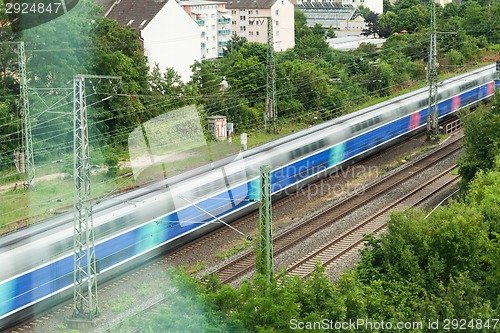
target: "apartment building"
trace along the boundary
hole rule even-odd
[[[272,19],[273,41],[275,51],[282,51],[294,47],[295,43],[294,28],[294,5],[288,0],[231,0],[226,3],[226,8],[231,11],[231,28],[232,34],[244,37],[250,42],[267,43],[268,27],[268,18]]]
[[[197,24],[201,28],[200,41],[200,50],[202,59],[211,59],[223,56],[224,49],[231,38],[231,18],[230,11],[226,7],[226,3],[222,2],[201,0],[183,0],[178,3],[184,10]]]

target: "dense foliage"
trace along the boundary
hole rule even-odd
[[[459,161],[460,169],[460,174],[462,177],[462,185],[465,189],[479,171],[485,172],[491,169],[495,163],[495,157],[500,154],[500,133],[498,129],[500,122],[500,94],[496,93],[494,99],[494,103],[491,109],[486,110],[481,105],[474,113],[464,112],[462,115],[466,135],[465,137],[464,146],[466,153]]]

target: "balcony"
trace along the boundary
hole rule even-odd
[[[206,32],[204,31],[202,33],[201,31],[201,36],[203,39],[206,35]]]
[[[218,45],[224,46],[228,44],[230,42],[228,41],[220,41],[219,40]]]
[[[230,23],[230,19],[228,18],[224,18],[222,19],[218,19],[218,23],[228,24]]]
[[[205,20],[195,20],[195,21],[198,25],[203,26],[205,25]]]
[[[221,35],[229,35],[231,34],[231,30],[229,29],[226,29],[222,30],[218,30],[218,34]]]

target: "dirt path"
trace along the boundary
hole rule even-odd
[[[61,179],[68,175],[70,175],[66,173],[54,173],[56,174],[52,174],[35,178],[33,183],[36,183],[40,181],[48,181],[56,179]],[[0,186],[0,193],[3,193],[14,189],[17,184],[17,189],[21,189],[23,186],[22,180],[17,182],[13,182],[6,184]]]

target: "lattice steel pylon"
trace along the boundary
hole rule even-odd
[[[438,83],[437,64],[436,27],[435,2],[431,0],[431,34],[429,56],[427,71],[427,81],[429,85],[428,111],[427,122],[427,138],[430,140],[438,140],[439,131],[438,120],[438,103],[437,99],[438,95]]]
[[[74,302],[73,317],[92,319],[97,316],[99,312],[98,307],[95,254],[91,194],[88,130],[85,84],[85,76],[74,76],[74,83],[74,192],[75,197],[74,202]]]
[[[260,190],[259,213],[260,218],[259,221],[258,240],[256,258],[256,271],[266,277],[267,282],[270,283],[273,276],[273,264],[272,241],[272,226],[271,191],[271,185],[270,166],[266,165],[260,167]]]
[[[29,188],[31,187],[35,176],[35,172],[33,152],[32,133],[31,129],[29,105],[27,81],[25,48],[24,41],[19,41],[18,46],[19,79],[20,87],[20,111],[23,119],[22,124],[23,128],[22,133],[25,158],[24,158],[26,181],[26,187]]]
[[[271,17],[267,17],[267,22],[268,27],[267,46],[266,69],[266,101],[265,126],[267,131],[269,128],[269,123],[271,123],[271,127],[276,135],[278,131],[278,121],[276,99],[276,76],[274,55],[273,30],[273,22]]]
[[[94,319],[99,313],[97,291],[97,282],[96,257],[95,253],[92,208],[91,186],[90,177],[91,173],[90,166],[88,127],[85,83],[85,79],[95,78],[112,79],[120,79],[120,77],[110,76],[84,75],[80,74],[74,77],[74,199],[74,301],[73,318]]]

